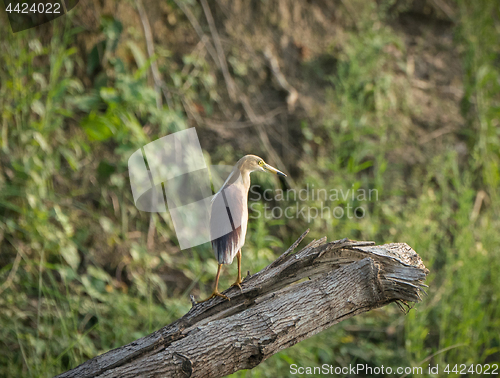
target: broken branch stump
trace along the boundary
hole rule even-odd
[[[310,243],[296,254],[292,253],[309,231],[308,229],[291,247],[276,260],[261,271],[245,279],[241,289],[233,287],[223,293],[232,299],[228,301],[218,297],[202,303],[195,304],[188,313],[176,321],[151,334],[124,346],[100,355],[57,377],[61,378],[120,377],[198,377],[211,378],[222,377],[242,369],[251,369],[274,354],[328,328],[332,325],[361,313],[395,302],[403,309],[407,302],[419,302],[428,271],[417,254],[406,243],[395,243],[375,246],[373,242],[361,242],[344,239],[326,243],[326,237]]]

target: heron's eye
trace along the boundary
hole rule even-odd
[[[263,166],[264,165],[264,161],[262,160],[261,159],[258,163],[259,166]]]

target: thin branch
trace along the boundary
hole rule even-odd
[[[357,21],[356,11],[352,8],[350,3],[349,3],[345,0],[341,0],[341,2],[346,10],[353,23],[354,27],[356,31],[359,31],[359,27]]]
[[[283,113],[287,109],[284,107],[278,107],[261,116],[257,116],[257,117],[255,122],[249,121],[240,121],[242,122],[234,121],[228,121],[216,120],[207,118],[203,118],[202,122],[211,128],[218,129],[218,128],[237,129],[241,129],[251,127],[255,127],[256,124],[267,124],[273,120],[277,116]]]
[[[154,45],[154,40],[148,17],[143,5],[142,0],[135,0],[137,9],[143,26],[149,60],[151,58],[151,69],[155,86],[155,90],[157,94],[156,99],[157,108],[160,110],[163,106],[162,101],[162,92],[166,100],[169,109],[173,110],[174,108],[171,94],[162,79],[156,62],[153,58],[155,54]],[[152,250],[154,247],[155,224],[153,215],[151,213],[147,236],[147,246],[148,250]]]
[[[472,212],[471,211],[470,218],[468,218],[472,221],[475,221],[479,215],[482,205],[485,200],[488,200],[488,196],[486,192],[482,190],[479,190],[476,196]]]
[[[208,4],[206,0],[200,0],[211,32],[212,37],[214,41],[217,52],[220,65],[226,84],[227,89],[230,97],[233,102],[237,100],[235,84],[228,70],[227,63],[222,45],[215,24],[213,17]]]
[[[417,367],[420,366],[430,360],[437,355],[438,355],[452,349],[463,346],[464,346],[468,345],[464,343],[460,343],[442,349],[432,354],[421,361],[416,365]],[[399,378],[405,378],[410,374],[408,373],[403,375]]]
[[[457,129],[455,126],[451,125],[438,129],[433,131],[423,136],[418,140],[419,144],[424,144],[432,140],[440,137],[446,134],[451,133],[456,131]]]
[[[158,68],[156,61],[152,59],[155,55],[153,34],[152,33],[148,17],[143,5],[142,0],[135,0],[138,11],[143,27],[145,36],[148,55],[151,60],[151,69],[155,85],[155,89],[157,93],[157,105],[158,109],[161,109],[162,105],[161,93],[163,93],[166,99],[168,107],[173,110],[172,96],[162,79],[160,74]]]
[[[441,11],[448,19],[450,21],[454,23],[456,22],[456,17],[455,12],[445,1],[441,0],[431,0],[431,5],[436,9]]]
[[[0,287],[0,294],[2,294],[4,290],[5,290],[10,287],[17,272],[21,259],[21,254],[18,249],[18,252],[14,261],[13,266],[7,278],[4,282]]]
[[[220,68],[219,60],[216,52],[214,48],[211,44],[208,38],[204,33],[201,27],[196,18],[188,7],[180,0],[173,0],[176,4],[183,12],[188,19],[198,35],[199,39],[203,42],[205,47],[211,56],[218,68]]]
[[[272,72],[280,86],[289,93],[287,97],[287,101],[288,109],[292,114],[295,109],[296,103],[299,97],[297,90],[292,86],[290,85],[281,71],[277,58],[274,55],[269,47],[265,50],[264,54],[268,62]]]

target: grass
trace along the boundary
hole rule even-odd
[[[157,106],[156,93],[148,77],[149,60],[139,48],[142,36],[116,19],[104,16],[98,38],[107,55],[105,62],[98,54],[83,55],[77,37],[84,33],[72,16],[53,21],[49,38],[34,29],[12,35],[4,24],[0,75],[0,376],[51,377],[103,352],[135,340],[182,316],[190,308],[189,295],[193,291],[201,297],[208,293],[217,267],[207,244],[180,252],[169,214],[153,215],[156,232],[154,247],[147,247],[150,216],[135,210],[126,174],[128,156],[147,142],[188,126],[181,99],[203,108],[207,116],[226,105],[220,94],[225,87],[207,58],[197,53],[184,54],[181,65],[172,52],[158,47],[156,58],[160,67],[169,67],[174,107]],[[419,135],[414,121],[429,111],[416,97],[406,59],[408,53],[402,32],[393,26],[392,2],[362,5],[355,27],[345,27],[341,38],[324,52],[323,61],[302,62],[298,69],[309,83],[321,83],[322,97],[307,114],[298,115],[294,147],[299,153],[291,167],[302,187],[376,190],[379,197],[371,201],[346,198],[326,203],[332,207],[360,206],[367,211],[364,218],[272,220],[251,219],[242,268],[254,272],[263,268],[309,226],[312,236],[409,243],[420,255],[430,270],[428,296],[405,317],[394,305],[353,318],[277,354],[253,370],[234,373],[235,377],[291,377],[289,365],[307,366],[365,364],[372,366],[413,366],[500,363],[500,311],[497,251],[499,247],[500,113],[499,12],[493,1],[472,3],[459,0],[454,6],[457,11],[452,44],[459,53],[464,87],[459,109],[464,125],[434,142],[416,144]],[[203,147],[214,162],[231,163],[243,152],[239,143],[224,143],[202,128],[208,142]],[[256,68],[235,48],[228,63],[238,65],[238,80],[243,80]],[[219,286],[228,287],[236,273],[236,266],[226,267]],[[255,180],[263,190],[279,188],[270,178],[256,175]],[[294,202],[268,202],[272,206],[294,206]],[[305,206],[321,207],[321,201],[310,199]],[[329,61],[335,69],[321,69]]]

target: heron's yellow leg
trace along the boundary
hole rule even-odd
[[[240,289],[241,291],[241,286],[240,284],[242,283],[241,274],[241,248],[236,255],[238,264],[238,275],[237,280],[230,286],[238,286]]]
[[[218,267],[217,275],[216,276],[215,287],[211,295],[207,299],[197,302],[200,303],[204,302],[206,301],[217,296],[230,300],[230,298],[225,295],[220,293],[218,290],[218,285],[221,268],[222,264],[219,264]]]

